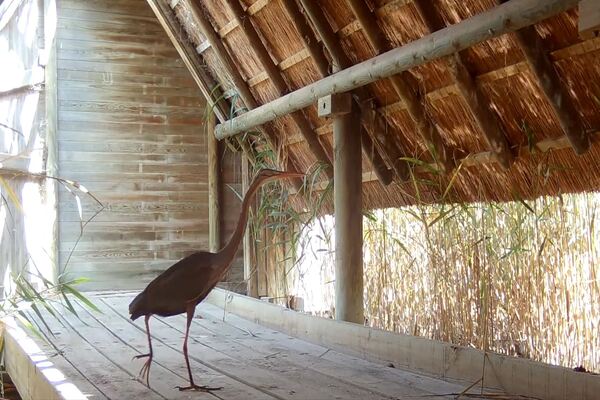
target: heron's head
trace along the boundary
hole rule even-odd
[[[263,169],[259,171],[255,178],[255,180],[267,181],[279,179],[290,178],[300,178],[304,176],[304,174],[295,172],[284,171],[280,171],[269,169]]]

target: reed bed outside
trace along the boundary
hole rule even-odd
[[[600,372],[600,224],[600,193],[590,193],[553,197],[542,197],[534,201],[413,206],[404,208],[375,210],[364,216],[365,315],[369,326],[537,360],[571,368],[582,365],[589,370]],[[334,222],[330,215],[311,221],[297,243],[298,263],[288,276],[290,293],[304,298],[306,311],[325,316],[334,315]]]

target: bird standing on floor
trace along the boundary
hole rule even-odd
[[[297,177],[302,178],[303,174],[263,169],[256,176],[250,186],[243,200],[239,219],[236,228],[227,244],[219,251],[215,253],[202,251],[194,253],[178,262],[162,273],[149,284],[128,306],[132,321],[144,315],[149,347],[149,352],[136,358],[148,357],[139,374],[146,377],[146,381],[149,385],[149,373],[153,355],[149,325],[149,320],[152,315],[156,315],[164,317],[187,313],[187,323],[183,347],[183,351],[189,375],[190,385],[186,387],[179,387],[179,390],[193,390],[208,391],[221,389],[195,385],[189,362],[187,345],[190,325],[193,318],[196,307],[209,293],[224,276],[232,262],[243,237],[246,225],[251,199],[261,185],[272,180]]]

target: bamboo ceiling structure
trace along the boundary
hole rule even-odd
[[[363,198],[365,208],[406,205],[418,201],[502,201],[600,189],[600,146],[596,141],[600,118],[600,37],[582,39],[578,31],[579,13],[576,1],[565,0],[560,13],[513,32],[499,34],[490,28],[485,41],[461,49],[459,41],[451,43],[460,51],[434,60],[417,60],[411,68],[352,90],[353,99],[362,112]],[[399,49],[431,34],[501,7],[527,1],[477,0],[175,0],[148,0],[207,98],[214,102],[221,138],[235,131],[237,120],[248,120],[276,99],[285,104],[291,93],[323,79],[335,79],[335,74],[394,49]],[[331,120],[318,117],[316,102],[249,130],[259,131],[277,153],[284,168],[308,172],[317,163],[330,166],[333,159]],[[256,144],[236,137],[246,151]],[[510,31],[512,21],[504,21],[499,27]],[[330,167],[323,179],[333,177]],[[246,110],[253,110],[229,122]],[[436,37],[446,37],[445,30]]]

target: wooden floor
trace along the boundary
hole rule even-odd
[[[64,313],[62,323],[51,317],[45,318],[54,337],[44,328],[44,333],[52,343],[54,355],[50,359],[57,365],[62,365],[67,378],[93,399],[233,399],[390,399],[455,398],[451,394],[461,393],[463,387],[389,366],[376,364],[291,337],[229,314],[213,305],[204,303],[199,306],[191,328],[189,350],[194,378],[197,384],[223,387],[219,391],[208,393],[178,391],[175,387],[187,384],[187,372],[182,352],[185,317],[152,318],[150,323],[155,356],[151,371],[149,388],[137,375],[144,361],[132,358],[147,351],[147,342],[142,317],[133,323],[128,317],[128,305],[134,294],[102,294],[91,296],[103,313],[89,312],[78,303],[74,304],[80,318]]]

